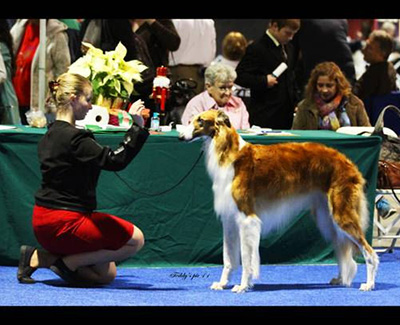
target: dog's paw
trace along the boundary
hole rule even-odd
[[[235,293],[245,293],[245,292],[250,290],[253,286],[254,285],[251,284],[247,285],[235,285],[232,289],[231,291]]]
[[[332,285],[342,285],[343,283],[341,278],[340,277],[338,278],[332,278],[329,284]]]
[[[232,292],[237,293],[244,293],[249,290],[249,287],[247,286],[236,285],[232,288]]]
[[[371,291],[373,290],[375,286],[374,283],[362,283],[359,289],[361,291]]]
[[[219,282],[214,282],[210,287],[210,289],[215,290],[222,290],[226,288],[226,284]]]

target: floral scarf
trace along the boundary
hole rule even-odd
[[[327,103],[321,99],[317,93],[315,96],[315,101],[320,115],[319,126],[320,129],[331,130],[336,131],[339,127],[344,126],[350,126],[350,121],[346,112],[345,107],[347,100],[343,95],[339,94],[334,97],[333,100]],[[339,118],[336,112],[339,111]]]

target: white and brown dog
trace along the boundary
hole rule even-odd
[[[317,143],[288,143],[269,145],[256,145],[245,142],[232,126],[226,114],[221,111],[210,110],[198,115],[180,136],[180,140],[191,141],[197,138],[205,138],[206,166],[213,183],[215,213],[221,218],[223,226],[223,261],[224,265],[220,281],[212,284],[211,289],[220,290],[227,287],[231,273],[242,262],[242,275],[240,284],[233,287],[232,292],[244,292],[253,286],[251,280],[258,277],[260,264],[259,249],[260,237],[281,226],[304,209],[310,209],[318,227],[325,238],[333,243],[339,267],[339,276],[331,280],[330,284],[339,284],[350,286],[357,270],[357,265],[352,256],[357,250],[361,251],[366,261],[367,273],[367,281],[361,285],[360,290],[368,291],[373,289],[379,260],[377,255],[365,239],[364,232],[368,226],[369,214],[363,188],[365,181],[356,166],[342,154],[333,149]]]

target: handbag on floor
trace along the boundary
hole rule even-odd
[[[380,160],[378,167],[378,174],[377,187],[380,189],[400,189],[400,162],[393,162]]]

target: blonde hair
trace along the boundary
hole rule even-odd
[[[71,96],[72,95],[80,96],[84,94],[86,90],[92,88],[91,82],[87,79],[80,75],[76,74],[68,73],[64,73],[58,77],[55,81],[50,81],[49,85],[51,96],[50,100],[55,104],[57,110],[64,110],[70,108]]]
[[[244,55],[246,50],[247,44],[247,40],[243,34],[239,32],[233,31],[227,34],[224,38],[222,42],[222,52],[223,56],[230,60],[237,61],[241,59]]]

